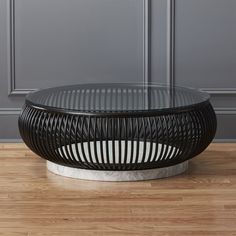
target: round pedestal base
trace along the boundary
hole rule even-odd
[[[48,170],[58,175],[74,178],[87,180],[108,181],[135,181],[148,180],[153,179],[164,178],[177,175],[182,173],[188,169],[188,161],[186,161],[176,165],[168,167],[151,169],[144,170],[124,171],[108,171],[94,170],[82,169],[74,168],[56,164],[47,160],[47,166]]]

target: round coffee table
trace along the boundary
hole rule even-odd
[[[209,95],[204,92],[188,88],[178,87],[171,88],[167,85],[153,84],[109,84],[88,84],[58,87],[37,91],[28,95],[19,118],[19,128],[21,136],[28,147],[37,154],[47,160],[47,166],[50,171],[60,175],[76,178],[95,180],[114,181],[128,181],[161,178],[179,174],[185,171],[188,166],[188,160],[202,152],[210,143],[214,137],[216,130],[216,117],[213,109],[209,101]]]

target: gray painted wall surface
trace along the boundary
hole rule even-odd
[[[163,83],[168,82],[179,85],[201,88],[211,93],[213,103],[218,116],[218,126],[217,139],[229,141],[236,139],[236,41],[236,0],[97,0],[0,0],[0,140],[18,139],[17,118],[26,94],[35,89],[67,84],[93,82],[135,82],[150,81]]]

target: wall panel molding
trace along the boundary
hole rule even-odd
[[[151,80],[150,76],[151,74],[151,52],[150,54],[151,48],[151,5],[151,0],[143,0],[143,82],[146,83],[150,82]]]
[[[175,11],[177,0],[167,0],[167,82],[170,86],[171,87],[175,86],[176,82],[175,75],[175,28],[176,22]],[[236,88],[199,88],[202,90],[207,92],[212,95],[236,95]],[[228,108],[216,107],[215,110],[217,114],[223,114],[227,115],[236,114],[236,107],[230,108]]]
[[[0,115],[19,115],[21,111],[21,108],[0,108]]]
[[[228,88],[219,88],[221,89],[217,88],[200,88],[203,90],[211,94],[218,95],[228,95],[233,94],[231,95],[236,95],[236,89],[232,88],[234,89]]]
[[[216,114],[223,115],[236,115],[236,108],[215,108],[215,110]]]
[[[175,85],[175,0],[167,0],[167,65],[167,83],[172,89]]]
[[[34,88],[28,88],[20,89],[16,87],[16,83],[15,62],[15,0],[9,0],[8,12],[9,12],[8,26],[9,30],[9,44],[8,53],[9,57],[8,64],[9,62],[8,71],[9,69],[8,76],[8,94],[9,96],[14,95],[26,95],[31,92],[37,90]],[[151,47],[151,36],[150,38],[151,30],[151,14],[150,16],[151,8],[151,0],[142,0],[143,4],[143,17],[142,22],[143,20],[143,82],[147,84],[150,80],[151,68],[150,69],[151,61],[150,51]]]
[[[9,41],[8,57],[9,59],[8,64],[9,62],[8,71],[9,69],[8,76],[8,95],[25,95],[32,91],[36,90],[34,89],[30,89],[26,88],[24,89],[20,89],[16,88],[16,83],[15,64],[15,0],[9,0],[9,10],[8,8],[9,13],[9,17],[8,22],[9,22],[8,26],[9,32]]]

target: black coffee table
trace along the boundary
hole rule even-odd
[[[207,93],[192,89],[180,87],[170,88],[166,85],[152,84],[84,84],[51,88],[37,91],[28,95],[19,120],[19,128],[21,136],[28,147],[38,155],[47,160],[48,169],[57,174],[75,178],[117,181],[138,180],[160,178],[178,174],[186,170],[188,166],[188,160],[202,152],[210,143],[214,137],[216,130],[216,117]]]

